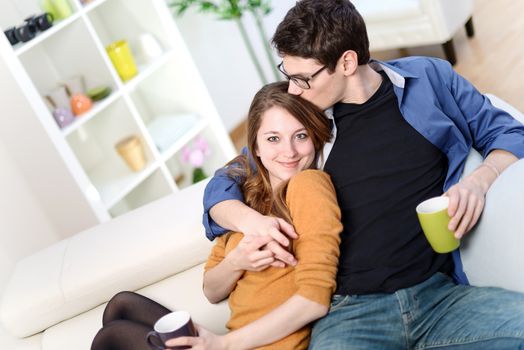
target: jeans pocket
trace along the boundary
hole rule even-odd
[[[332,312],[345,305],[346,305],[349,300],[350,296],[348,295],[333,295],[332,298],[329,312]]]

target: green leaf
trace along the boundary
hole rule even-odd
[[[268,15],[271,11],[270,0],[220,0],[216,1],[202,0],[168,0],[168,6],[179,16],[183,15],[189,8],[193,7],[197,9],[197,11],[204,13],[212,13],[218,16],[219,19],[226,20],[240,19],[243,15],[244,11],[249,11],[253,13],[259,13],[262,15]]]

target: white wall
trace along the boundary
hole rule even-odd
[[[0,140],[0,162],[1,166],[0,179],[0,282],[0,290],[14,265],[17,260],[29,254],[50,244],[58,239],[55,227],[48,219],[37,199],[35,198],[17,164],[11,157],[5,144]]]
[[[231,131],[235,127],[245,118],[252,98],[262,85],[255,68],[249,56],[235,22],[219,20],[213,15],[209,13],[199,13],[193,10],[189,10],[181,17],[177,17],[176,21],[189,49],[222,119],[227,130]],[[279,0],[273,2],[273,11],[264,18],[264,25],[270,40],[278,24],[285,15],[288,9],[295,4],[295,0]],[[273,76],[251,15],[246,13],[243,20],[261,63],[265,70],[267,78],[273,81]],[[278,64],[281,60],[274,53],[275,60]]]
[[[0,111],[0,290],[16,261],[80,230],[91,226],[97,221],[91,214],[84,199],[46,133],[14,80],[4,60],[0,56],[0,106],[4,106]]]

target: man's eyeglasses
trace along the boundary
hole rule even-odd
[[[283,62],[281,62],[277,67],[280,72],[285,76],[287,80],[291,81],[300,88],[303,89],[310,89],[311,87],[309,83],[313,78],[319,74],[325,69],[327,68],[327,66],[323,66],[318,70],[308,77],[304,77],[299,75],[288,75],[285,71],[283,67]]]

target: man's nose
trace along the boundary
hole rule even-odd
[[[289,82],[288,89],[288,93],[299,96],[300,95],[301,95],[303,91],[304,90],[299,87],[291,80]]]

